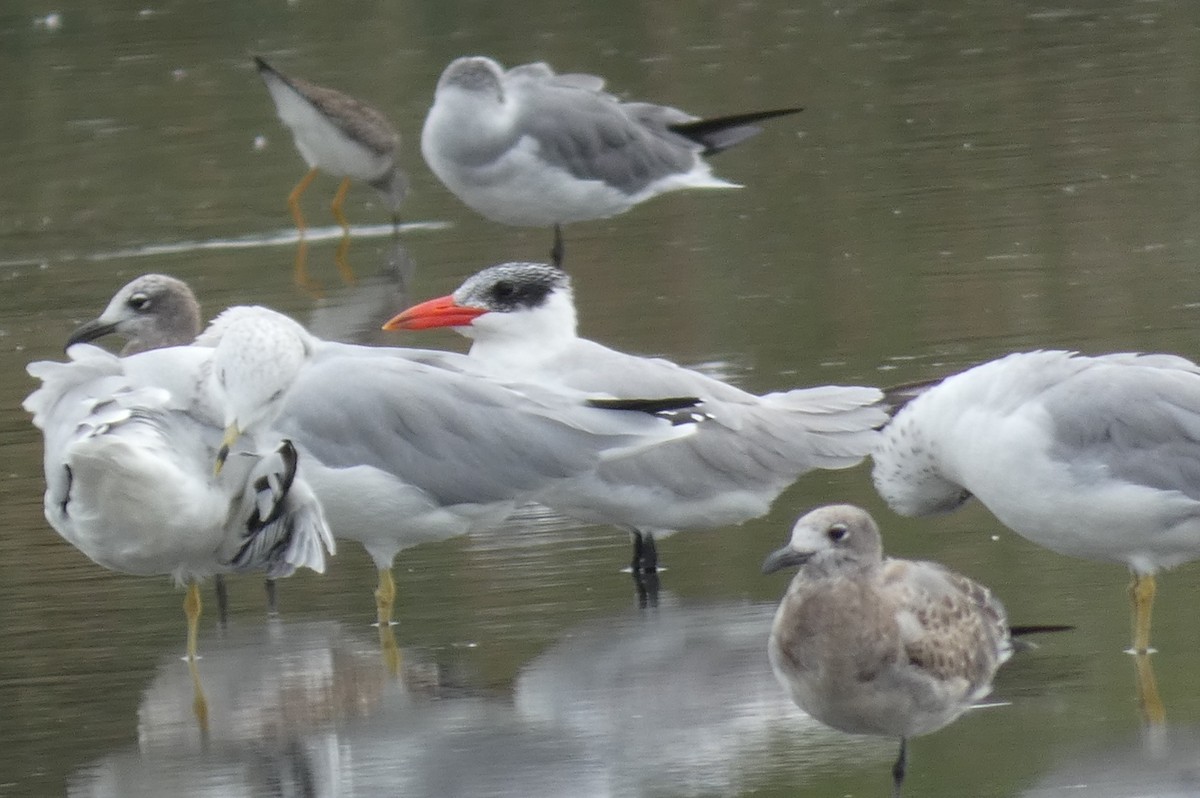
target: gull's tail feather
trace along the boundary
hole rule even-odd
[[[795,107],[739,114],[679,123],[669,125],[670,130],[704,147],[702,154],[706,156],[721,152],[746,140],[761,132],[761,128],[754,123],[801,112],[803,108]]]

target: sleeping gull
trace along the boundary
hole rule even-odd
[[[299,203],[300,198],[320,170],[342,179],[330,209],[347,237],[350,233],[350,225],[341,209],[352,180],[364,181],[382,194],[392,215],[394,225],[399,226],[399,208],[407,192],[407,179],[396,163],[399,135],[381,112],[344,93],[281,74],[260,57],[254,56],[254,62],[271,96],[281,121],[291,130],[295,145],[309,167],[309,171],[288,195],[288,206],[302,238],[306,229]]]
[[[259,343],[243,355],[263,362],[254,368],[261,385],[247,385],[246,394],[258,397],[245,412],[267,419],[254,438],[288,438],[300,451],[300,474],[318,495],[335,536],[363,544],[378,568],[377,611],[381,626],[390,623],[395,590],[390,570],[396,553],[405,548],[500,524],[518,505],[549,484],[593,469],[600,464],[691,433],[692,425],[676,425],[656,416],[658,409],[690,406],[695,400],[597,402],[580,393],[528,385],[513,386],[479,373],[470,359],[453,353],[342,344],[317,339],[291,319],[264,308],[233,308],[221,315],[191,349],[212,353],[224,328],[245,321]],[[222,428],[231,444],[246,422],[233,406],[214,423],[219,442]]]
[[[202,326],[200,305],[187,283],[171,276],[151,273],[138,276],[118,290],[99,317],[80,326],[68,338],[67,347],[80,343],[90,342],[112,333],[126,340],[119,353],[124,356],[159,348],[189,345],[199,335]],[[228,597],[223,575],[219,573],[213,576],[220,623],[226,623],[228,614]],[[269,614],[277,614],[277,593],[275,581],[268,578],[265,582]]]
[[[851,505],[832,505],[816,509],[796,521],[789,544],[768,556],[761,569],[768,574],[789,566],[800,566],[777,610],[769,638],[768,653],[775,675],[799,707],[821,722],[847,733],[900,737],[900,749],[893,770],[893,796],[900,796],[907,763],[907,738],[941,730],[990,692],[993,675],[1013,653],[1004,608],[987,588],[936,563],[884,558],[879,529],[868,513]]]
[[[974,495],[1005,525],[1023,537],[1061,554],[1123,564],[1132,571],[1133,652],[1150,651],[1150,626],[1156,572],[1200,557],[1200,389],[1200,366],[1171,355],[1111,354],[1092,358],[1061,350],[1010,354],[943,380],[905,405],[884,430],[873,471],[875,486],[894,511],[911,516],[954,510]]]
[[[333,541],[316,498],[303,480],[296,478],[297,452],[287,440],[270,453],[236,452],[219,476],[211,468],[222,436],[214,419],[231,397],[202,365],[220,365],[185,348],[159,349],[122,359],[88,344],[71,347],[69,363],[31,362],[27,371],[43,383],[23,403],[45,438],[45,518],[59,534],[96,563],[113,570],[140,575],[170,574],[178,584],[187,584],[188,658],[195,659],[200,600],[198,581],[219,573],[265,571],[270,578],[287,576],[300,566],[323,572],[326,549],[333,552]],[[220,366],[235,371],[236,363]]]
[[[469,278],[451,295],[424,302],[401,313],[386,324],[384,329],[421,329],[448,326],[473,339],[469,357],[497,375],[592,393],[646,396],[698,396],[712,417],[691,437],[611,463],[578,478],[558,483],[539,493],[538,500],[560,512],[593,523],[614,524],[628,528],[634,536],[634,571],[656,569],[654,535],[683,528],[708,528],[741,523],[767,513],[773,500],[804,473],[817,468],[848,468],[860,462],[876,444],[877,428],[886,421],[879,390],[867,387],[822,386],[758,396],[666,360],[629,355],[578,336],[571,281],[565,272],[543,264],[513,263],[486,268]]]
[[[490,220],[514,226],[554,227],[553,264],[561,266],[563,251],[561,224],[615,216],[661,193],[689,188],[737,188],[736,184],[715,177],[703,158],[737,144],[760,131],[753,123],[802,110],[789,108],[703,120],[674,108],[639,102],[624,102],[603,91],[604,79],[593,75],[557,74],[545,63],[526,64],[507,70],[489,57],[473,56],[455,59],[442,73],[422,131],[421,150],[431,170],[461,201]]]

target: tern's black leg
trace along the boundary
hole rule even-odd
[[[561,225],[556,224],[554,227],[554,236],[552,248],[550,254],[552,266],[559,269],[563,269],[564,247]]]
[[[659,578],[657,573],[649,573],[643,574],[635,571],[632,575],[634,581],[639,609],[653,608],[658,606]]]
[[[650,532],[642,532],[636,529],[632,531],[633,537],[633,557],[631,565],[631,569],[634,573],[653,574],[657,572],[657,554],[655,542],[653,536]]]
[[[899,753],[892,770],[893,780],[893,798],[901,798],[901,790],[907,767],[907,743],[906,738],[901,738]]]
[[[227,624],[228,602],[228,595],[227,588],[222,574],[216,574],[213,579],[213,583],[216,595],[218,617],[219,625],[223,627]]]
[[[277,594],[277,587],[276,580],[272,579],[266,579],[264,584],[267,600],[267,608],[269,616],[274,617],[278,615]]]

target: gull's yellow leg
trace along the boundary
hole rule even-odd
[[[316,176],[319,171],[313,167],[296,185],[288,196],[287,203],[299,233],[300,238],[303,239],[306,227],[299,203],[300,198]]]
[[[347,194],[351,184],[351,178],[347,177],[342,180],[331,204],[332,215],[342,228],[344,238],[349,236],[351,231],[350,226],[343,212],[342,208]]]
[[[1138,703],[1144,723],[1149,726],[1160,726],[1165,723],[1165,708],[1159,694],[1153,669],[1149,655],[1144,653],[1135,653],[1135,673]]]
[[[357,282],[354,273],[348,262],[347,255],[351,240],[348,234],[341,239],[335,252],[335,263],[344,282],[349,285],[353,285]]]
[[[203,691],[199,675],[197,663],[194,659],[188,659],[188,666],[194,689],[193,710],[202,734],[206,734],[208,730],[208,719],[209,715],[207,701]]]
[[[1156,591],[1156,582],[1153,574],[1135,574],[1129,588],[1132,606],[1133,636],[1133,654],[1144,654],[1150,651],[1149,647],[1152,609]]]
[[[382,656],[386,670],[391,676],[399,675],[402,662],[402,656],[395,638],[393,625],[380,623],[379,628],[379,636]]]
[[[375,594],[377,609],[377,619],[380,627],[391,625],[395,595],[395,585],[390,568],[380,568],[378,574],[378,584]]]
[[[195,661],[197,652],[198,625],[202,609],[202,604],[199,584],[194,581],[189,584],[183,605],[188,626],[187,647],[187,657],[189,661]]]

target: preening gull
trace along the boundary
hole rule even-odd
[[[111,334],[123,338],[126,342],[120,351],[120,355],[130,355],[158,348],[191,345],[202,329],[201,307],[187,282],[171,276],[151,273],[138,276],[117,291],[99,317],[83,324],[72,333],[67,342],[68,348],[77,343],[90,342]],[[219,573],[213,576],[220,623],[225,624],[228,613],[228,597],[223,575]],[[269,613],[277,613],[277,593],[275,581],[268,578],[265,583]]]
[[[874,459],[873,479],[880,494],[895,511],[908,516],[950,511],[976,496],[1003,524],[1024,537],[1061,554],[1123,564],[1132,571],[1133,651],[1150,651],[1150,626],[1156,572],[1200,557],[1200,366],[1171,355],[1114,354],[1090,357],[1060,350],[1010,354],[943,380],[907,403],[886,427]]]
[[[430,168],[452,193],[479,214],[504,225],[555,227],[555,241],[551,256],[555,265],[562,265],[561,224],[610,217],[665,192],[695,188],[737,188],[736,184],[715,177],[703,158],[737,144],[759,132],[756,122],[802,110],[794,107],[704,120],[674,108],[642,102],[624,102],[603,90],[604,79],[593,75],[557,74],[544,62],[526,64],[506,70],[490,57],[471,56],[454,59],[443,71],[422,131],[421,150]]]
[[[654,535],[674,530],[734,525],[767,513],[775,498],[809,470],[847,468],[859,463],[877,443],[877,430],[887,419],[879,389],[869,387],[826,386],[757,395],[666,360],[625,354],[579,336],[570,278],[564,271],[543,264],[512,263],[487,268],[470,277],[451,295],[418,304],[389,321],[384,329],[422,329],[449,326],[474,340],[468,357],[493,373],[555,387],[620,396],[696,396],[703,400],[703,410],[713,416],[688,438],[607,464],[578,478],[551,485],[537,499],[560,512],[593,523],[615,524],[630,529],[635,539],[634,569],[655,570]]]
[[[288,205],[301,237],[307,228],[299,205],[300,198],[320,170],[342,179],[331,207],[334,216],[348,237],[351,228],[341,208],[353,179],[363,181],[381,193],[392,215],[393,223],[399,226],[399,209],[407,192],[407,179],[395,162],[400,137],[385,116],[374,108],[341,92],[282,74],[257,55],[253,60],[271,96],[281,121],[291,130],[296,147],[310,169],[288,196]]]
[[[688,435],[692,425],[674,426],[654,413],[662,403],[612,402],[617,409],[600,408],[585,394],[530,385],[517,386],[480,374],[468,357],[445,352],[361,346],[322,341],[285,316],[263,308],[237,308],[223,313],[192,349],[211,353],[235,322],[259,342],[238,356],[266,362],[242,369],[258,375],[244,391],[251,400],[244,416],[263,425],[255,441],[278,437],[293,441],[301,455],[300,473],[320,499],[335,536],[363,543],[378,568],[377,610],[381,625],[390,622],[395,591],[390,569],[396,554],[404,548],[499,524],[517,506],[548,485],[591,470],[610,459],[632,456],[646,447]],[[242,412],[231,407],[213,422],[219,442],[222,428],[232,443],[244,424]],[[693,400],[670,400],[667,406],[686,406]]]
[[[1011,656],[1012,648],[1004,608],[987,588],[936,563],[883,558],[879,527],[866,511],[850,505],[830,505],[813,510],[795,522],[789,544],[766,557],[763,573],[800,566],[777,610],[769,638],[768,653],[775,675],[799,707],[818,720],[843,732],[900,737],[899,755],[893,768],[893,795],[899,797],[907,763],[907,738],[934,732],[953,721],[989,693],[997,668]]]
[[[202,351],[188,347],[152,350],[123,359],[86,344],[71,347],[69,363],[42,361],[29,364],[28,372],[43,382],[23,403],[44,436],[45,515],[52,528],[84,554],[105,568],[138,575],[170,574],[178,584],[187,584],[188,656],[194,660],[200,609],[199,580],[221,573],[264,571],[271,579],[289,575],[300,566],[323,572],[326,551],[333,552],[333,542],[319,503],[306,483],[297,477],[297,452],[290,442],[273,439],[272,450],[235,452],[219,476],[212,471],[222,432],[215,421],[229,397],[204,366],[212,359]]]

